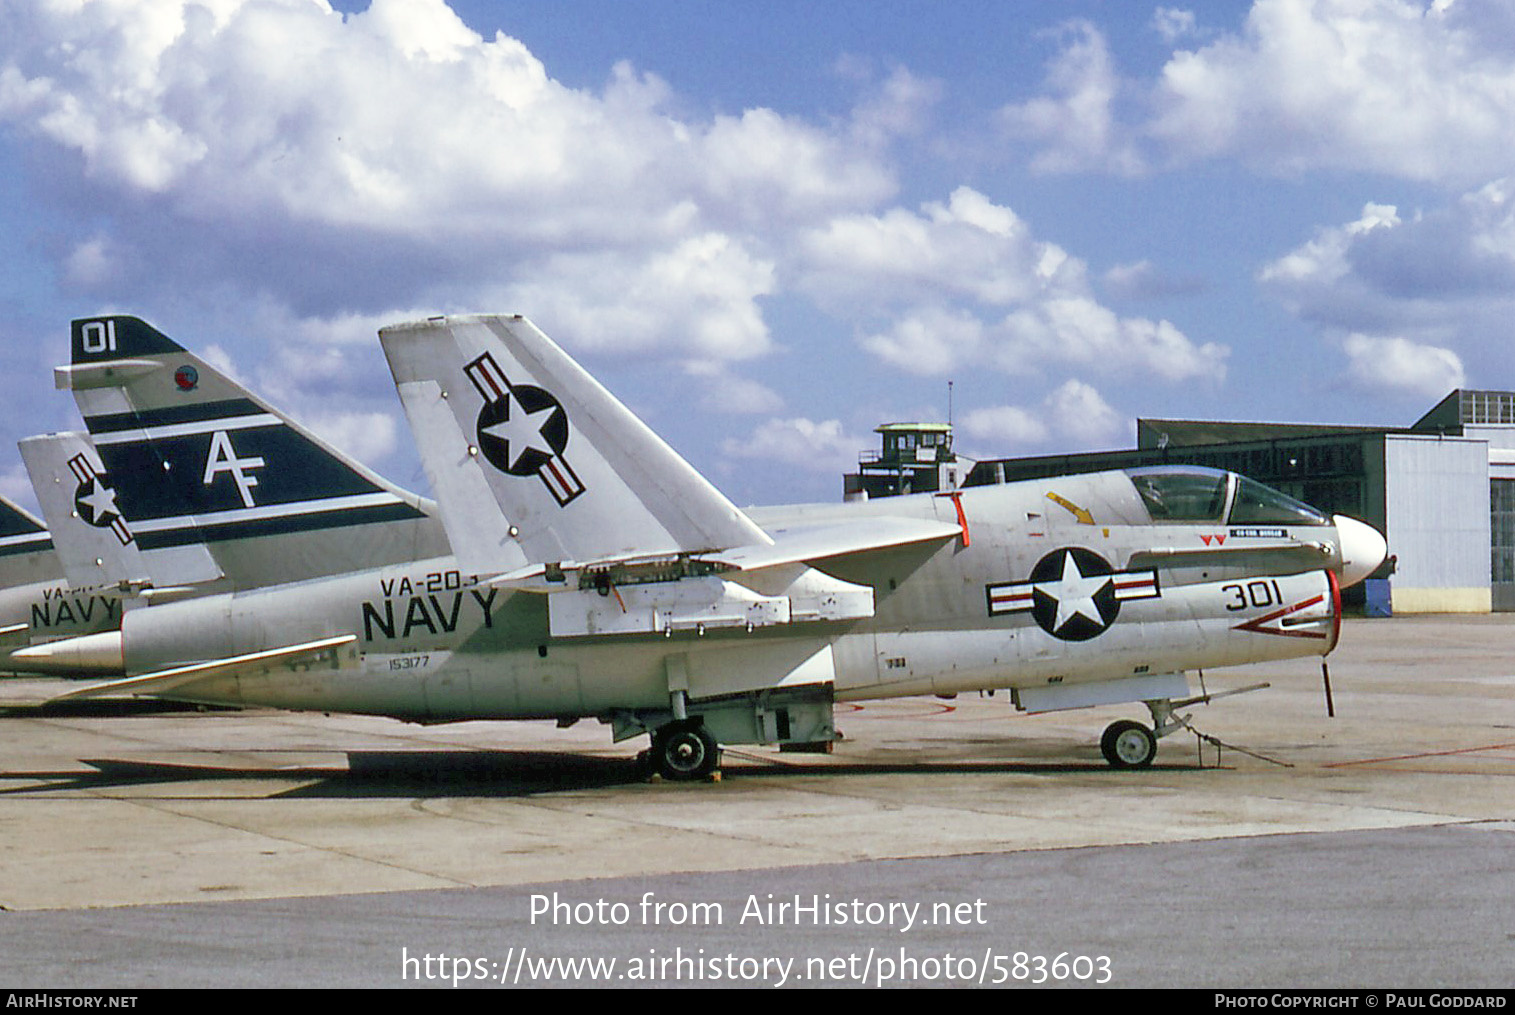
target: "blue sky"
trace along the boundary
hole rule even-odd
[[[374,336],[379,325],[442,312],[522,312],[554,336],[740,504],[838,498],[841,474],[887,420],[945,418],[951,380],[960,451],[984,458],[1130,446],[1136,416],[1409,424],[1453,386],[1515,388],[1515,176],[1515,13],[1492,0],[1297,0],[1161,5],[1106,2],[554,2],[236,0],[2,0],[0,13],[0,365],[10,385],[0,416],[7,439],[79,425],[70,398],[51,389],[71,318],[109,310],[136,314],[219,363],[399,483],[425,486]],[[0,492],[23,494],[24,471],[0,460]]]

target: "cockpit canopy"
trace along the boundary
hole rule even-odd
[[[1323,513],[1281,492],[1243,476],[1211,468],[1179,465],[1132,469],[1127,472],[1146,506],[1154,522],[1199,523],[1208,522],[1247,525],[1324,526],[1332,523]]]

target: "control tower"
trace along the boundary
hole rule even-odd
[[[958,488],[973,463],[958,460],[952,449],[952,426],[942,423],[897,422],[882,425],[875,430],[881,437],[881,451],[860,453],[858,473],[844,475],[844,498],[849,501],[913,493],[948,491]]]

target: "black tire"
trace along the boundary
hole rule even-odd
[[[714,772],[720,761],[720,749],[714,737],[698,721],[672,723],[658,730],[653,737],[651,752],[653,765],[658,773],[669,781],[692,781],[706,778]]]
[[[1101,741],[1101,750],[1108,763],[1116,769],[1139,769],[1149,767],[1155,757],[1157,746],[1156,738],[1150,729],[1138,722],[1123,720],[1111,724],[1104,732]]]

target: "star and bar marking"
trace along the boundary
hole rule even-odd
[[[513,476],[537,475],[560,506],[565,506],[586,491],[586,487],[563,455],[569,436],[567,416],[558,400],[547,390],[531,385],[512,385],[490,352],[485,352],[465,366],[464,371],[484,401],[475,424],[479,449],[497,470]]]
[[[1090,550],[1075,547],[1056,550],[1041,559],[1033,569],[1030,580],[986,585],[989,616],[995,616],[1030,611],[1039,626],[1056,638],[1071,641],[1083,641],[1097,636],[1109,628],[1118,616],[1121,603],[1131,600],[1161,597],[1156,571],[1116,572],[1102,557]]]
[[[79,453],[69,460],[68,466],[78,483],[74,501],[76,511],[81,520],[95,527],[111,529],[123,546],[132,543],[133,536],[121,515],[116,500],[115,490],[107,483],[104,474],[97,473],[84,453]]]

